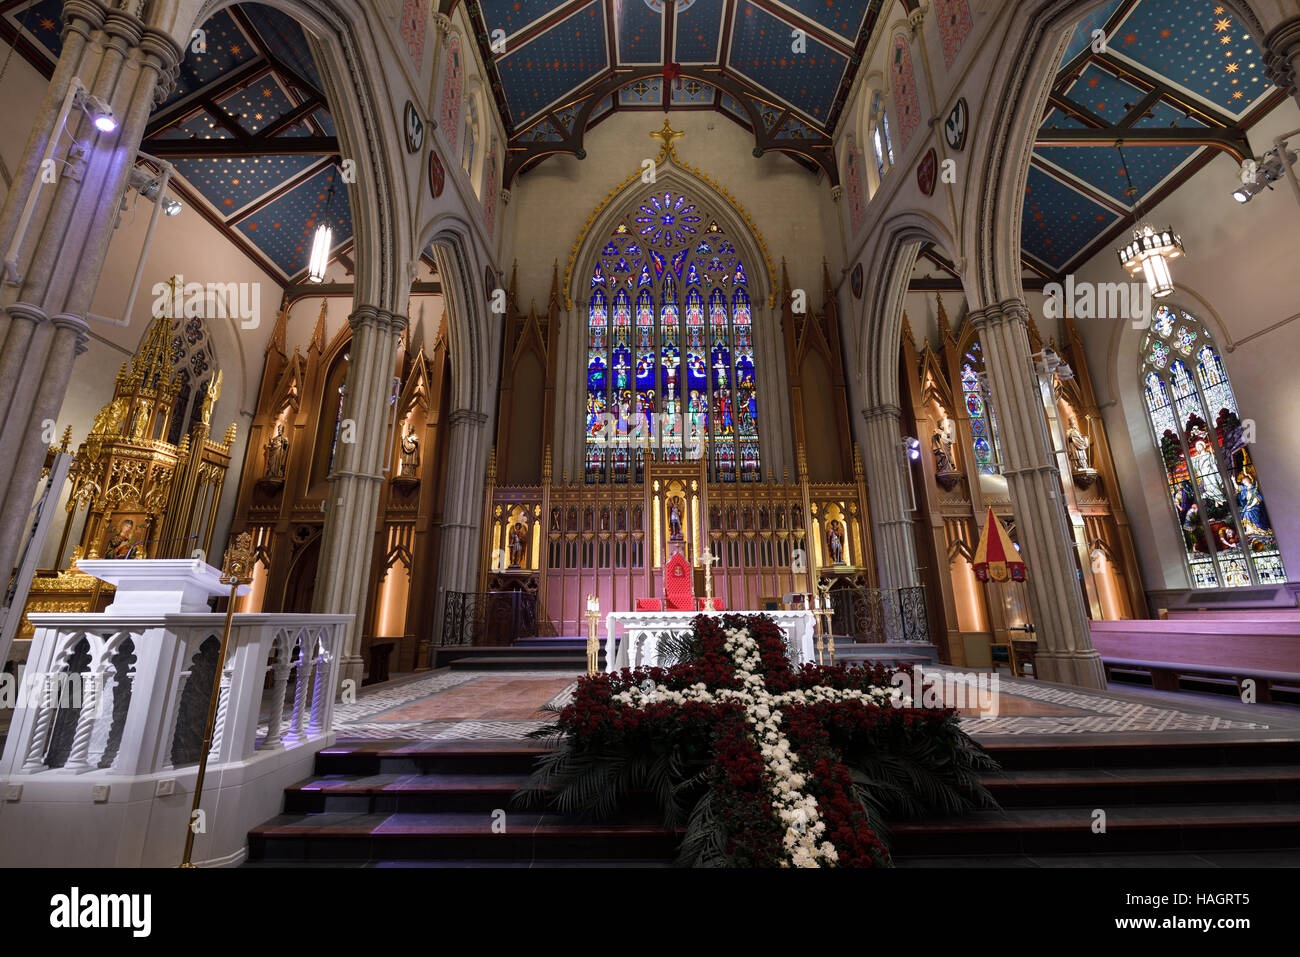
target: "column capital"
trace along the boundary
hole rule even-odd
[[[917,7],[908,13],[908,21],[912,37],[915,38],[919,32],[924,20],[925,14],[925,10],[923,6],[918,3]]]
[[[504,205],[509,205],[511,198],[511,190],[502,188],[500,191],[500,197]]]
[[[879,419],[886,418],[891,418],[896,420],[901,418],[901,407],[891,404],[882,404],[869,409],[863,409],[862,414],[865,421],[870,424]]]
[[[831,187],[830,193],[833,203],[839,203],[844,193],[844,187],[841,185],[836,185]]]
[[[433,22],[440,36],[444,38],[451,33],[453,26],[451,19],[447,15],[440,13],[433,13],[432,18]]]
[[[103,29],[106,35],[111,38],[121,40],[126,49],[138,47],[147,28],[145,23],[129,10],[120,8],[109,11],[104,18]]]
[[[50,317],[44,310],[35,304],[22,301],[17,301],[3,308],[12,316],[23,318],[34,324],[41,324],[49,321]]]
[[[89,338],[89,326],[83,317],[70,314],[58,314],[50,318],[56,330],[71,330],[76,340],[76,354],[79,355],[87,351]]]
[[[1300,16],[1295,16],[1273,28],[1264,39],[1266,76],[1278,87],[1292,93],[1297,93],[1297,61],[1300,61]]]
[[[454,428],[460,425],[465,424],[481,427],[488,422],[488,414],[464,408],[453,410],[448,416],[448,425]]]
[[[1023,299],[1015,298],[1006,300],[980,310],[970,311],[969,316],[971,324],[977,329],[987,328],[1004,323],[1017,322],[1027,327],[1030,317],[1028,306]]]
[[[65,0],[62,10],[62,18],[65,24],[65,30],[72,30],[88,37],[89,31],[98,29],[103,26],[108,10],[104,4],[95,0]]]
[[[362,328],[370,326],[378,327],[387,326],[387,331],[400,332],[404,330],[409,323],[408,317],[375,306],[363,305],[356,308],[348,320],[354,331],[358,331]]]

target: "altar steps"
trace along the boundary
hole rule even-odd
[[[890,839],[897,865],[905,867],[1012,866],[1208,866],[1300,865],[1300,742],[1271,740],[1198,743],[1095,744],[1064,741],[990,744],[1004,771],[983,778],[1002,808],[955,817],[892,822]],[[254,866],[298,866],[315,863],[358,866],[507,867],[647,866],[670,864],[681,835],[664,833],[648,796],[630,801],[616,820],[596,825],[548,812],[512,810],[510,799],[545,749],[533,741],[459,741],[339,746],[319,753],[313,777],[286,789],[282,814],[249,833],[249,863]],[[1092,833],[1095,809],[1106,811],[1106,833]],[[495,833],[493,823],[504,820],[505,833]]]
[[[285,790],[284,813],[249,833],[250,866],[298,866],[315,863],[359,866],[500,867],[667,866],[672,861],[681,835],[664,832],[650,800],[632,801],[615,821],[593,824],[554,813],[514,809],[509,802],[545,749],[530,742],[457,742],[448,746],[426,742],[390,749],[366,747],[328,749],[318,756],[315,776]]]
[[[1283,741],[1244,741],[1214,744],[1094,745],[1062,742],[989,746],[1004,770],[983,780],[1002,808],[949,819],[936,818],[892,824],[891,845],[899,866],[1116,866],[1164,864],[1168,866],[1245,866],[1254,862],[1300,864],[1300,743]],[[1093,833],[1093,823],[1096,809],[1106,811],[1105,833]]]
[[[439,648],[435,649],[434,668],[449,667],[453,670],[490,671],[552,671],[585,674],[587,667],[585,641],[576,644],[567,639],[540,639],[538,644],[519,644],[508,646],[468,646]],[[604,666],[603,649],[600,658],[600,666]]]

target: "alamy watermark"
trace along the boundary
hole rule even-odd
[[[910,671],[898,671],[890,679],[890,684],[901,691],[902,695],[893,699],[894,706],[933,709],[952,708],[977,712],[981,718],[995,718],[999,715],[1000,676],[995,673],[979,672],[925,671],[919,665]]]
[[[1077,282],[1072,274],[1065,277],[1065,283],[1047,283],[1042,290],[1045,296],[1044,315],[1050,319],[1103,319],[1130,322],[1136,330],[1149,328],[1153,309],[1153,298],[1146,282],[1112,283]]]
[[[178,318],[238,318],[241,329],[256,329],[260,324],[260,282],[200,283],[196,282],[185,283],[182,276],[177,275],[174,280],[157,283],[152,287],[154,315],[160,315],[169,309],[171,316]]]

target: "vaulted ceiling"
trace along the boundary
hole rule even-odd
[[[1125,164],[1143,209],[1147,212],[1222,151],[1240,161],[1252,154],[1245,132],[1286,96],[1265,77],[1263,57],[1244,27],[1228,9],[1214,0],[1113,0],[1079,23],[1070,41],[1041,127],[1028,178],[1022,224],[1022,253],[1030,270],[1052,279],[1069,272],[1112,244],[1133,225],[1134,202],[1126,193]],[[1094,31],[1105,31],[1105,49],[1094,43]],[[1233,182],[1224,182],[1223,199],[1228,202]],[[1124,162],[1114,144],[1123,142]]]
[[[301,27],[291,18],[264,4],[242,3],[217,13],[202,26],[202,50],[191,44],[182,63],[176,89],[153,111],[141,151],[173,163],[179,176],[171,181],[176,192],[272,275],[289,284],[306,273],[314,229],[326,217],[332,225],[336,253],[345,264],[353,235],[347,197],[340,181],[339,146],[318,73]],[[0,32],[48,77],[61,50],[62,0],[0,0]]]
[[[838,182],[830,140],[880,10],[882,0],[634,0],[572,0],[558,5],[531,0],[470,0],[468,6],[485,62],[490,64],[495,102],[512,141],[505,182],[547,156],[561,151],[582,156],[582,136],[590,125],[619,110],[703,109],[719,111],[755,133],[756,149],[786,152]]]

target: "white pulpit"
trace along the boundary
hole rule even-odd
[[[77,569],[116,586],[114,600],[104,611],[110,615],[196,613],[209,613],[208,599],[213,596],[229,596],[231,586],[222,583],[220,570],[198,559],[98,559],[78,561]],[[249,585],[240,585],[237,594],[242,596],[249,592]]]
[[[660,636],[665,633],[691,633],[693,620],[700,614],[721,618],[724,612],[683,612],[635,611],[631,612],[613,612],[607,615],[605,644],[606,672],[613,672],[625,668],[660,666],[658,647]],[[791,663],[796,666],[815,661],[815,617],[810,611],[778,611],[732,612],[728,614],[762,615],[774,621],[786,634],[787,650]]]

